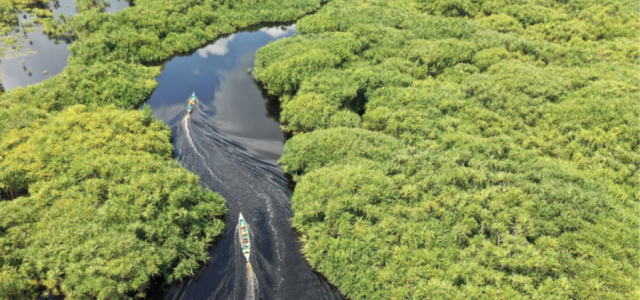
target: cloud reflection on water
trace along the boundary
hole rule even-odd
[[[276,38],[289,34],[295,33],[297,32],[295,23],[294,25],[287,27],[286,26],[283,30],[283,27],[277,27],[263,28],[259,30],[263,32],[274,38]]]
[[[256,32],[243,32],[230,35],[196,51],[193,55],[185,57],[176,57],[165,65],[162,73],[157,79],[159,84],[148,102],[153,108],[155,115],[175,129],[178,118],[184,112],[188,95],[195,92],[200,101],[195,111],[204,111],[212,124],[224,135],[246,147],[247,151],[262,160],[275,164],[283,152],[284,137],[278,122],[268,116],[265,100],[259,88],[254,82],[253,75],[246,70],[254,67],[255,50],[265,44],[278,38],[292,35],[296,32],[295,26],[263,28]]]
[[[290,190],[286,186],[287,181],[276,162],[283,152],[284,137],[279,124],[269,112],[274,104],[266,101],[247,68],[253,68],[256,50],[274,40],[292,35],[296,32],[294,27],[272,27],[257,31],[241,32],[201,49],[189,56],[177,56],[167,63],[157,80],[159,84],[148,102],[156,115],[174,129],[174,142],[177,160],[186,168],[200,177],[204,186],[224,197],[227,201],[230,216],[226,220],[229,230],[210,253],[210,261],[194,278],[172,285],[165,295],[160,295],[164,299],[243,299],[251,294],[246,291],[248,270],[245,257],[239,250],[235,232],[237,216],[240,211],[251,226],[252,242],[251,269],[257,283],[256,299],[341,299],[339,293],[309,267],[300,253],[295,233],[291,228]],[[200,100],[188,118],[184,117],[187,98],[194,91]]]
[[[216,73],[220,79],[220,83],[214,94],[213,103],[216,113],[213,121],[216,127],[232,139],[241,143],[253,154],[271,163],[276,163],[283,152],[284,138],[278,122],[267,117],[265,102],[260,91],[254,83],[252,74],[246,72],[247,68],[253,67],[253,63],[255,59],[255,53],[247,53],[236,58],[236,67],[230,70],[218,69]]]
[[[209,54],[213,55],[222,56],[226,55],[230,51],[228,46],[231,41],[235,38],[235,34],[225,38],[221,39],[217,41],[213,44],[209,45],[204,48],[197,50],[198,55],[203,58],[207,58]]]

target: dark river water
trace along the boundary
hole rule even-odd
[[[27,33],[28,38],[31,42],[31,45],[24,40],[24,47],[21,51],[10,53],[8,57],[0,59],[0,73],[2,85],[8,90],[16,87],[25,86],[37,83],[56,75],[62,71],[67,65],[69,55],[68,44],[63,41],[57,42],[43,33],[39,24],[34,32]],[[57,4],[51,2],[50,6],[54,15],[62,14],[67,15],[75,15],[77,11],[73,0],[59,0]],[[129,3],[123,0],[110,0],[105,13],[114,13],[128,7]],[[28,47],[33,53],[27,54]],[[26,71],[30,69],[31,73]]]
[[[288,187],[288,182],[276,161],[282,154],[285,138],[274,115],[277,115],[277,102],[266,100],[248,69],[253,68],[256,50],[273,40],[295,34],[294,26],[265,28],[233,34],[199,50],[188,56],[175,57],[167,63],[158,79],[159,85],[147,103],[151,106],[157,118],[162,120],[173,129],[176,158],[187,169],[200,176],[205,187],[223,196],[228,201],[229,213],[226,218],[227,229],[223,237],[210,252],[210,261],[192,278],[165,288],[163,293],[151,296],[157,299],[342,299],[339,293],[310,268],[300,253],[296,235],[290,224],[292,213],[290,203],[291,191]],[[239,212],[243,214],[248,224],[252,245],[250,262],[243,255],[236,230]],[[200,100],[190,115],[186,114],[187,99],[194,91]]]

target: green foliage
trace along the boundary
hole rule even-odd
[[[155,62],[162,61],[178,53],[184,53],[206,44],[224,33],[230,33],[239,28],[264,22],[290,21],[306,13],[318,8],[321,2],[316,0],[297,1],[295,5],[286,5],[276,1],[235,1],[231,4],[224,4],[216,0],[193,0],[181,1],[159,0],[149,0],[145,1],[137,1],[135,6],[114,14],[103,14],[93,11],[78,15],[72,22],[82,42],[74,43],[70,50],[74,53],[72,60],[90,64],[96,61],[122,60],[126,62]]]
[[[54,15],[52,6],[59,5],[58,0],[0,0],[0,40],[4,45],[0,46],[0,56],[4,57],[28,55],[30,52],[11,55],[12,53],[21,50],[29,41],[26,33],[34,31],[36,25],[42,25],[42,32],[58,42],[63,41],[69,43],[73,41],[77,38],[75,32],[71,15],[66,16],[62,14]],[[74,0],[76,10],[81,13],[86,11],[105,12],[110,5],[109,0]]]
[[[294,6],[276,1],[243,1],[230,4],[211,0],[172,1],[168,0],[137,1],[136,5],[114,14],[104,13],[97,9],[87,9],[70,19],[60,19],[61,24],[49,24],[52,31],[63,33],[73,31],[79,38],[70,48],[72,54],[67,67],[61,74],[39,84],[9,91],[0,97],[0,115],[12,115],[19,110],[16,106],[26,102],[46,111],[57,111],[69,105],[95,103],[101,105],[115,104],[119,107],[127,109],[136,107],[148,97],[155,87],[160,68],[146,65],[163,61],[174,55],[190,51],[206,44],[223,34],[232,32],[239,28],[264,22],[290,21],[316,9],[322,4],[319,0],[298,1]],[[6,134],[6,128],[20,128],[12,121],[0,122],[0,139]],[[17,124],[26,124],[41,117],[40,112],[26,117],[23,112],[23,119]],[[81,1],[90,6],[95,1]]]
[[[199,187],[199,179],[182,168],[172,158],[169,129],[160,121],[156,121],[149,110],[124,113],[113,107],[89,110],[84,106],[72,106],[49,122],[14,131],[0,144],[4,150],[0,158],[0,197],[23,195],[10,201],[0,202],[0,242],[3,246],[0,261],[3,286],[0,290],[0,298],[10,298],[25,294],[35,298],[40,288],[70,298],[119,298],[134,292],[143,293],[153,276],[160,276],[169,281],[193,274],[199,263],[207,259],[207,248],[216,236],[222,233],[225,224],[219,217],[227,211],[223,198]]]
[[[77,38],[74,30],[72,24],[71,26],[73,16],[66,16],[62,14],[50,19],[43,23],[42,32],[47,35],[51,39],[53,39],[57,42],[63,41],[69,43],[73,41]]]
[[[39,18],[43,18],[44,19],[52,17],[52,13],[49,6],[50,1],[44,0],[0,0],[0,36],[4,36],[14,30],[14,28],[20,24],[19,17],[22,14],[28,13],[34,17],[37,23]]]
[[[480,20],[480,23],[484,26],[502,33],[514,32],[518,32],[522,26],[519,21],[512,17],[508,15],[502,14],[494,14]]]
[[[621,1],[483,1],[479,0],[405,1],[346,0],[330,2],[317,13],[298,21],[301,36],[276,41],[259,50],[254,75],[281,101],[283,127],[295,135],[287,142],[281,164],[298,182],[292,201],[295,212],[293,223],[302,235],[303,251],[310,263],[351,299],[628,299],[640,297],[638,196],[639,132],[637,97],[638,93],[638,3]],[[349,127],[329,120],[349,111],[362,120]]]
[[[110,6],[110,1],[108,0],[74,0],[76,8],[78,12],[84,12],[89,10],[104,11]]]
[[[61,38],[77,39],[70,49],[72,53],[67,67],[62,73],[36,85],[1,92],[0,97],[0,233],[0,298],[36,298],[49,292],[69,299],[88,298],[115,299],[143,296],[153,277],[170,282],[192,274],[207,257],[206,249],[225,226],[219,217],[227,211],[223,199],[201,188],[197,177],[184,170],[173,160],[169,129],[154,120],[150,111],[124,111],[137,108],[153,91],[160,69],[157,65],[177,54],[189,52],[239,28],[266,22],[292,21],[319,8],[322,0],[307,0],[291,3],[279,1],[139,0],[136,5],[114,14],[103,13],[107,1],[79,0],[80,13],[72,18],[60,17],[43,24],[44,31]],[[332,126],[360,127],[360,117],[348,109],[326,121]],[[15,18],[17,11],[0,6],[1,17]],[[2,5],[16,1],[0,0]]]
[[[303,174],[326,166],[330,164],[342,164],[351,162],[355,159],[360,159],[383,163],[393,158],[396,152],[401,149],[401,144],[395,139],[379,133],[360,129],[346,128],[332,128],[327,130],[315,131],[305,135],[294,137],[286,143],[285,154],[280,161],[288,174]]]
[[[56,33],[52,28],[60,28],[61,21],[66,21],[64,16],[60,19],[55,19],[52,10],[51,5],[56,4],[59,0],[0,0],[0,41],[3,43],[0,46],[0,57],[8,57],[29,54],[29,52],[25,53],[10,55],[15,52],[20,51],[29,41],[26,34],[35,30],[35,25],[40,24],[44,26],[45,33],[49,33],[51,38],[57,38]],[[60,36],[68,33],[58,29]]]
[[[99,105],[114,104],[123,108],[133,108],[149,96],[157,84],[153,79],[161,70],[157,67],[147,67],[136,64],[128,64],[118,61],[110,63],[103,63],[95,64],[90,67],[67,68],[60,74],[39,84],[11,90],[2,95],[0,99],[0,116],[4,116],[0,124],[0,137],[6,135],[9,129],[25,127],[35,120],[48,117],[48,112],[55,112],[74,104],[95,104]]]

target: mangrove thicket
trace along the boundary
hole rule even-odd
[[[637,1],[419,0],[348,0],[331,2],[317,12],[297,22],[300,35],[276,41],[259,50],[254,76],[273,94],[281,98],[283,128],[295,135],[287,142],[281,164],[298,181],[293,200],[294,226],[300,233],[304,253],[310,264],[351,299],[631,299],[639,297],[638,166],[640,162],[638,122],[638,5]]]
[[[175,55],[192,51],[240,28],[264,22],[292,21],[319,8],[322,0],[306,0],[288,4],[280,1],[168,0],[137,0],[136,5],[114,14],[106,13],[99,4],[105,1],[76,1],[81,7],[78,15],[65,20],[57,32],[74,34],[68,65],[60,74],[38,84],[2,92],[0,104],[0,299],[31,298],[54,295],[74,299],[96,298],[107,299],[142,297],[152,281],[174,281],[193,274],[207,257],[207,249],[224,228],[221,218],[226,209],[222,198],[202,188],[197,177],[183,169],[174,161],[169,128],[154,119],[149,110],[137,111],[138,107],[154,90],[161,63]],[[29,6],[14,6],[22,1],[2,1],[3,28],[14,28],[23,12],[38,14]],[[26,2],[36,8],[51,11],[47,1]],[[15,5],[7,10],[5,3]]]

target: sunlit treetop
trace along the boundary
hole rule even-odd
[[[281,98],[283,128],[295,135],[287,142],[281,162],[285,170],[292,173],[298,183],[292,200],[295,213],[293,224],[302,234],[303,251],[311,264],[351,299],[628,299],[640,296],[637,166],[640,162],[638,122],[638,3],[630,1],[413,1],[407,0],[379,1],[348,0],[332,2],[297,23],[301,35],[273,42],[258,52],[254,76],[273,94]]]
[[[44,291],[74,299],[87,297],[118,298],[134,293],[143,295],[154,275],[170,281],[194,274],[199,264],[207,259],[206,250],[215,237],[225,228],[220,218],[227,211],[223,198],[199,187],[199,178],[180,167],[172,158],[172,148],[169,142],[170,130],[153,116],[149,110],[124,113],[114,107],[90,110],[83,106],[73,106],[46,123],[14,131],[0,145],[4,150],[0,156],[0,201],[0,246],[0,279],[3,283],[0,293],[0,299],[27,295],[30,299]]]

